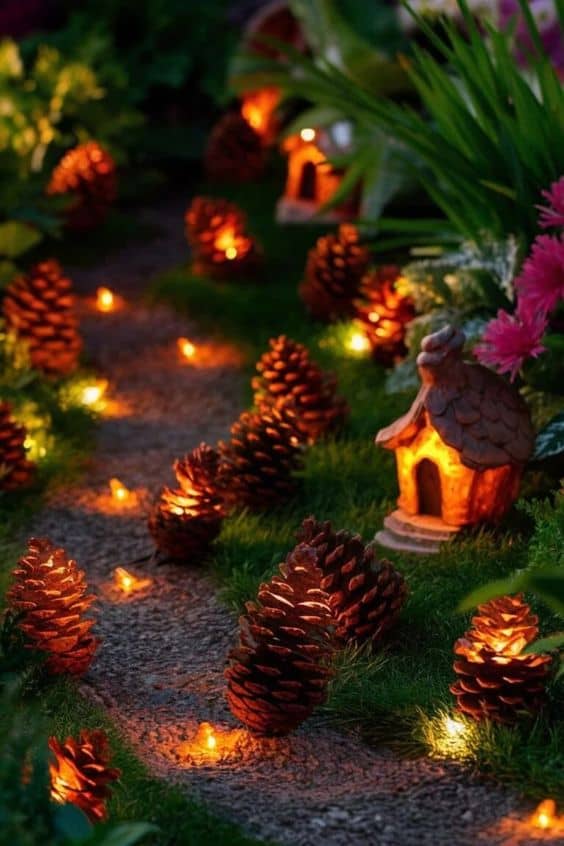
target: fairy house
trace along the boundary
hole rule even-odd
[[[422,386],[410,409],[405,415],[376,434],[376,445],[395,451],[399,489],[398,508],[384,520],[384,530],[377,534],[376,540],[384,546],[415,552],[433,552],[463,527],[501,519],[518,496],[522,472],[534,448],[534,433],[528,409],[517,390],[495,373],[482,365],[464,361],[461,354],[465,339],[463,332],[448,326],[424,338],[417,362]]]
[[[288,137],[283,143],[282,150],[287,157],[287,176],[284,194],[277,204],[276,218],[280,222],[300,222],[309,220],[315,217],[316,221],[337,222],[355,217],[358,211],[358,195],[354,192],[346,201],[331,209],[321,212],[321,208],[330,201],[342,182],[344,171],[333,166],[330,161],[332,157],[349,152],[351,148],[351,135],[350,126],[344,121],[325,129],[304,128],[299,134]]]

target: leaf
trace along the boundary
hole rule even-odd
[[[564,453],[564,412],[557,415],[541,430],[537,436],[534,455],[534,459],[539,460],[544,460]]]
[[[550,652],[564,647],[564,632],[558,632],[543,638],[541,638],[528,645],[523,651],[525,653],[541,653]]]
[[[56,806],[53,812],[55,828],[58,833],[71,842],[81,842],[89,836],[92,830],[92,827],[85,814],[76,806],[70,803],[59,806]]]
[[[564,615],[564,567],[541,570],[526,571],[522,589],[532,592],[541,599],[553,610],[560,615]]]
[[[17,221],[10,221],[0,224],[0,254],[11,258],[15,258],[40,242],[42,237],[40,232],[28,224]]]
[[[457,610],[460,612],[466,612],[492,599],[505,595],[515,593],[522,589],[523,573],[519,571],[507,578],[493,581],[479,587],[466,596],[459,604]]]
[[[13,262],[9,261],[0,261],[0,288],[2,287],[11,281],[17,273],[18,268]]]
[[[84,846],[132,846],[148,835],[158,831],[157,827],[148,823],[142,822],[132,822],[100,827],[84,842]]]

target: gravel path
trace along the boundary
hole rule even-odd
[[[154,214],[163,234],[149,243],[127,247],[94,270],[70,270],[81,293],[90,294],[98,284],[108,285],[127,297],[127,306],[114,314],[100,315],[85,307],[83,327],[88,355],[110,381],[115,410],[101,422],[96,451],[82,481],[70,490],[58,491],[35,521],[34,534],[47,534],[79,559],[100,597],[100,652],[82,687],[89,696],[104,703],[151,770],[209,802],[215,811],[242,824],[248,831],[289,846],[367,846],[423,846],[536,843],[519,820],[527,811],[512,793],[474,780],[457,765],[423,759],[405,762],[382,750],[370,750],[354,737],[342,734],[313,719],[288,740],[256,740],[236,726],[224,703],[222,675],[226,654],[236,635],[236,622],[215,598],[211,584],[200,571],[142,563],[129,566],[134,572],[154,578],[151,588],[125,599],[112,586],[112,571],[153,550],[144,520],[148,503],[164,482],[171,482],[171,461],[204,440],[212,444],[225,434],[241,407],[242,380],[235,351],[204,341],[195,328],[165,308],[146,309],[133,301],[151,274],[186,258],[180,205],[170,205]],[[138,505],[129,510],[116,509],[107,495],[108,480],[114,476],[141,494]],[[201,363],[194,367],[179,361],[175,340],[185,334],[201,344]],[[200,722],[211,721],[218,730],[218,750],[206,754],[194,739]]]

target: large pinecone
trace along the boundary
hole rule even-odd
[[[416,316],[412,299],[400,293],[394,288],[400,273],[399,267],[391,265],[378,268],[370,271],[363,277],[359,299],[355,304],[355,319],[360,322],[371,347],[373,357],[384,366],[391,366],[400,358],[406,354],[405,337],[407,324]]]
[[[316,319],[326,322],[332,322],[346,319],[354,314],[354,302],[359,296],[361,280],[367,269],[369,260],[369,253],[359,242],[358,233],[355,227],[349,224],[342,224],[337,232],[319,238],[314,248],[309,251],[305,272],[305,277],[300,286],[299,293],[309,312]]]
[[[231,428],[231,440],[219,444],[221,460],[221,474],[226,500],[232,504],[247,506],[256,510],[271,507],[290,498],[297,488],[297,480],[294,474],[303,467],[303,439],[297,428],[296,415],[292,408],[285,406],[280,408],[264,409],[257,413],[244,411]]]
[[[318,566],[322,572],[321,587],[329,595],[329,604],[335,616],[337,636],[346,642],[362,643],[369,641],[375,645],[397,620],[407,595],[407,586],[402,575],[386,560],[375,561],[374,549],[365,545],[361,537],[344,530],[335,532],[329,521],[319,522],[313,516],[305,519],[297,536],[299,542],[308,544],[316,550],[318,558]]]
[[[256,369],[260,375],[253,379],[252,386],[255,392],[255,403],[258,407],[291,403],[295,409],[300,430],[310,442],[314,442],[324,435],[339,429],[344,423],[349,411],[348,405],[344,399],[336,395],[337,381],[333,375],[324,373],[318,365],[310,360],[307,348],[283,335],[270,340],[270,350],[263,355],[257,364]]]
[[[221,279],[227,279],[238,276],[251,275],[255,272],[260,262],[260,255],[255,241],[246,234],[246,215],[238,206],[222,198],[198,196],[192,202],[185,214],[186,236],[193,255],[195,272]],[[229,258],[223,242],[227,234],[229,243],[236,251],[235,257]]]
[[[510,724],[523,714],[535,715],[544,703],[547,679],[551,669],[552,657],[545,654],[523,654],[524,648],[538,637],[538,620],[521,594],[494,599],[478,607],[478,614],[472,618],[472,628],[455,643],[454,650],[457,657],[453,666],[459,679],[449,688],[457,699],[457,709],[477,720],[487,719],[500,723]]]
[[[251,182],[256,180],[262,175],[265,165],[265,152],[260,136],[240,113],[234,112],[228,112],[220,118],[212,130],[205,150],[205,165],[208,176],[215,181],[236,183]]]
[[[110,208],[115,201],[117,193],[117,179],[115,162],[109,153],[95,141],[89,141],[75,147],[66,153],[53,171],[47,190],[49,195],[68,194],[74,195],[74,199],[67,211],[67,225],[74,230],[87,230],[98,226],[106,217]]]
[[[203,443],[188,455],[175,463],[174,468],[179,487],[175,489],[164,488],[160,498],[149,518],[149,529],[159,550],[176,560],[198,564],[206,555],[212,542],[219,535],[224,514],[223,499],[218,487],[219,457],[217,451]]]
[[[87,594],[87,585],[84,571],[80,570],[74,560],[68,558],[64,550],[55,546],[50,540],[32,538],[28,543],[28,551],[20,560],[12,575],[13,582],[7,594],[8,607],[20,616],[18,624],[20,629],[27,638],[29,647],[47,653],[46,667],[50,673],[82,674],[87,670],[93,658],[98,642],[91,632],[94,620],[84,616],[96,597]]]
[[[62,744],[54,737],[50,737],[48,744],[53,755],[49,763],[49,769],[51,784],[51,799],[61,804],[73,804],[82,810],[93,824],[107,819],[106,803],[112,793],[108,785],[120,777],[120,770],[109,766],[111,756],[107,736],[103,730],[81,730],[78,740],[69,736]]]
[[[32,479],[36,466],[26,458],[25,440],[27,434],[25,428],[17,424],[12,415],[12,410],[9,403],[0,401],[0,491],[10,491],[26,486]]]
[[[320,588],[320,573],[316,565],[316,552],[305,544],[295,548],[280,567],[281,574],[259,588],[258,603],[247,602],[246,613],[240,619],[240,643],[229,655],[230,662],[225,674],[228,681],[227,698],[231,712],[251,730],[262,735],[286,735],[310,715],[315,708],[325,700],[327,684],[331,674],[330,663],[334,647],[331,631],[332,617],[325,594]]]
[[[3,303],[3,313],[8,327],[14,330],[21,339],[27,343],[32,366],[50,375],[59,376],[68,374],[76,368],[82,344],[74,308],[75,304],[71,280],[65,276],[58,262],[52,259],[37,263],[27,274],[18,277],[8,286]]]

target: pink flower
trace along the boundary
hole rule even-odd
[[[526,360],[530,358],[535,358],[546,350],[540,342],[547,325],[546,317],[540,314],[530,316],[520,313],[518,308],[517,314],[512,315],[502,310],[498,311],[497,317],[488,324],[483,334],[481,344],[474,349],[474,353],[481,363],[494,369],[501,373],[509,373],[512,382]]]
[[[548,207],[542,206],[537,206],[541,213],[539,220],[541,227],[547,228],[564,226],[564,175],[559,180],[552,183],[550,190],[543,191],[542,195],[549,203]]]
[[[516,278],[514,283],[520,299],[520,310],[532,316],[540,313],[544,316],[548,315],[564,297],[564,238],[544,235],[538,237],[534,242],[531,253],[525,262],[520,275]]]

